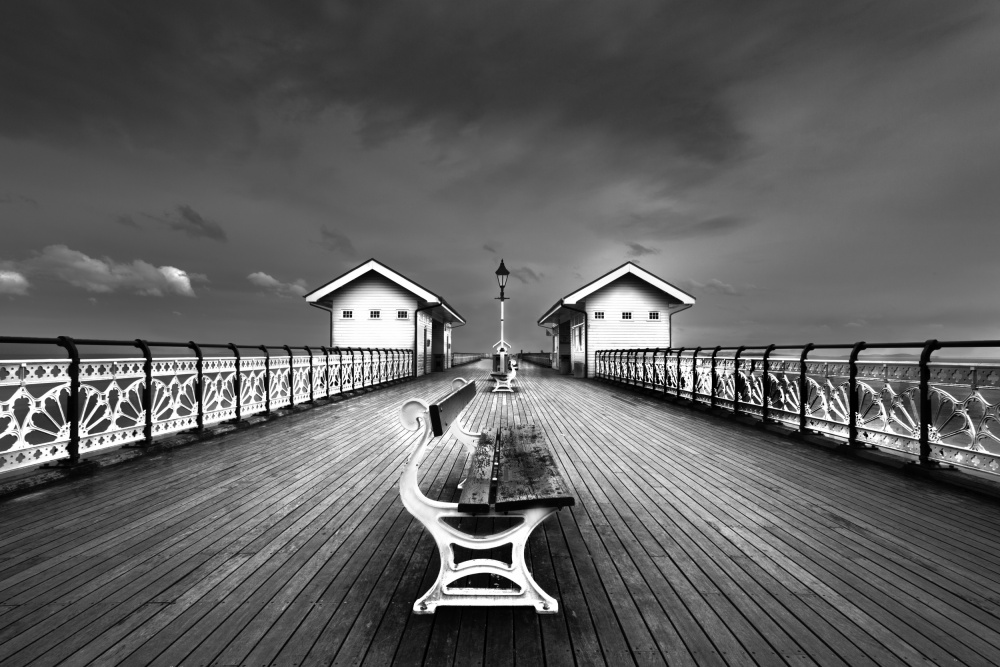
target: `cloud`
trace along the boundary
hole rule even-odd
[[[146,217],[165,225],[171,229],[182,232],[194,238],[206,238],[222,242],[228,240],[225,231],[218,223],[205,218],[191,207],[186,205],[179,205],[174,213],[168,212],[162,218],[146,214]]]
[[[634,213],[611,227],[608,231],[617,236],[624,234],[648,237],[662,241],[721,236],[735,232],[752,224],[751,220],[734,216],[717,216],[706,218],[699,218],[670,209],[665,208],[650,212]]]
[[[625,244],[629,249],[626,254],[628,257],[639,257],[645,255],[661,253],[659,248],[649,248],[634,242],[629,242]]]
[[[0,205],[25,206],[38,209],[39,205],[38,201],[30,197],[20,195],[9,194],[5,195],[0,195]]]
[[[356,252],[352,242],[347,236],[339,232],[333,230],[324,225],[320,230],[321,244],[327,249],[333,252],[339,252],[349,256],[355,256]]]
[[[279,3],[247,0],[235,14],[225,3],[171,3],[137,0],[128,4],[37,0],[9,6],[0,28],[0,42],[16,67],[0,67],[0,132],[14,138],[40,138],[174,147],[179,142],[195,149],[252,145],[259,140],[261,109],[271,105],[310,118],[332,107],[357,111],[369,142],[384,141],[414,127],[431,126],[439,137],[473,127],[545,121],[559,127],[609,138],[610,144],[669,145],[697,159],[717,162],[738,155],[744,140],[729,94],[734,87],[796,62],[830,59],[832,50],[855,54],[861,63],[932,49],[970,27],[984,9],[951,3],[850,0],[822,4],[772,0],[749,3],[614,3],[576,0],[510,5],[454,0],[436,3]]]
[[[516,278],[524,284],[527,284],[531,282],[539,282],[544,275],[544,274],[537,273],[528,267],[521,267],[510,270],[511,275]]]
[[[120,291],[130,291],[145,296],[161,297],[170,294],[195,297],[186,271],[170,266],[157,267],[140,259],[127,263],[118,263],[108,258],[97,259],[63,245],[50,245],[35,256],[21,263],[20,267],[28,273],[54,277],[90,292],[109,293]]]
[[[869,326],[869,321],[862,319],[857,319],[859,320],[849,322],[845,324],[846,327],[851,328],[863,328]]]
[[[486,251],[491,253],[496,254],[499,252],[489,244],[483,244],[482,249]]]
[[[256,272],[247,276],[247,280],[258,287],[282,297],[297,296],[304,296],[308,291],[305,280],[301,279],[295,281],[291,283],[284,283],[263,272]]]
[[[0,269],[0,294],[24,296],[28,294],[29,283],[26,277],[17,271],[11,270]]]
[[[132,217],[128,215],[120,215],[115,218],[115,222],[120,225],[136,229],[140,229],[140,227]]]
[[[717,279],[711,279],[704,283],[699,282],[692,279],[682,281],[682,284],[686,289],[731,296],[740,296],[744,293],[732,285],[723,282]]]

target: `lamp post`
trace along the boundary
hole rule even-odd
[[[508,299],[504,295],[505,286],[510,272],[506,269],[502,258],[500,265],[496,271],[497,280],[500,288],[500,297],[497,298],[500,300],[500,338],[499,345],[500,365],[499,372],[506,373],[506,362],[504,332],[504,301]]]

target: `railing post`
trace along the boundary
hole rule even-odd
[[[671,348],[669,347],[663,350],[663,370],[662,374],[663,388],[663,394],[666,398],[668,387],[668,379],[667,371],[668,359]]]
[[[265,372],[264,376],[265,398],[265,414],[271,414],[270,401],[270,368],[269,361],[270,357],[266,346],[260,344],[259,349],[265,353]]]
[[[149,445],[152,441],[153,408],[152,356],[150,347],[145,340],[136,339],[134,345],[141,350],[144,356],[144,366],[145,384],[142,396],[143,406],[146,413],[145,418],[145,423],[143,432],[144,436],[144,445]]]
[[[681,356],[686,347],[682,347],[678,349],[676,359],[676,373],[675,377],[676,383],[675,395],[679,398],[681,397]]]
[[[711,359],[711,365],[710,372],[711,370],[710,404],[710,408],[716,408],[717,382],[717,355],[721,350],[721,346],[715,346]]]
[[[240,422],[242,417],[242,381],[241,356],[238,348],[234,343],[229,343],[227,347],[234,353],[236,362],[235,366],[234,383],[235,422]]]
[[[857,394],[858,387],[857,382],[857,358],[861,351],[867,347],[866,343],[862,341],[855,344],[853,347],[849,357],[849,398],[848,396],[849,415],[848,445],[851,447],[857,447],[857,420],[859,408],[859,402]]]
[[[326,398],[331,398],[330,368],[329,349],[324,345],[320,347],[324,355],[324,373]]]
[[[930,434],[931,422],[930,377],[929,361],[932,353],[941,347],[937,339],[929,339],[925,344],[922,350],[919,363],[919,394],[920,416],[919,453],[919,464],[924,467],[929,467],[933,464],[930,459]]]
[[[350,353],[351,357],[351,370],[352,392],[356,392],[357,380],[357,369],[354,358],[355,359],[354,348],[349,348]],[[363,364],[363,355],[362,357],[362,366]],[[362,381],[363,379],[363,373],[362,375]]]
[[[340,394],[344,394],[343,373],[343,356],[342,351],[339,347],[335,347],[334,350],[338,356],[338,389]]]
[[[648,377],[646,361],[647,356],[648,352],[648,348],[643,349],[642,365],[642,380],[643,388],[645,389],[648,382]]]
[[[78,349],[73,339],[66,336],[58,336],[58,345],[65,348],[71,360],[67,370],[70,380],[69,394],[67,400],[67,417],[70,427],[69,440],[67,444],[68,464],[75,465],[79,463],[80,425],[80,365],[81,361]]]
[[[776,348],[776,344],[771,344],[764,350],[762,361],[762,370],[763,374],[762,383],[762,423],[767,425],[769,417],[769,407],[768,405],[770,393],[769,362],[769,357],[772,351]]]
[[[197,402],[197,432],[204,432],[204,360],[202,351],[199,345],[193,341],[189,341],[188,347],[194,351],[197,357],[196,368],[197,377],[195,390]]]
[[[735,416],[739,413],[740,397],[741,384],[742,384],[739,365],[740,356],[745,349],[745,346],[739,346],[734,356],[734,399],[733,412]]]
[[[303,346],[309,357],[309,399],[310,403],[315,403],[314,388],[314,378],[313,355],[309,346]]]
[[[289,396],[289,408],[293,408],[295,404],[295,379],[293,357],[290,347],[287,344],[283,346],[287,353],[289,358],[288,376]]]
[[[378,360],[377,365],[379,380],[378,384],[381,384],[386,381],[382,365],[382,348],[376,348],[375,351],[378,355]]]
[[[807,357],[810,351],[816,347],[813,343],[808,343],[804,347],[800,357],[799,398],[799,433],[804,435],[806,432],[806,411],[808,396],[807,371]]]
[[[697,403],[698,373],[698,366],[697,361],[699,352],[703,349],[700,345],[694,349],[692,360],[692,395],[691,397],[692,403]]]

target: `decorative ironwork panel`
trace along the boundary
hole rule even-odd
[[[69,427],[66,410],[69,394],[69,362],[65,360],[33,360],[24,362],[4,361],[0,367],[0,473],[68,457]]]
[[[314,393],[317,398],[322,398],[330,396],[333,392],[332,388],[334,379],[332,367],[331,363],[334,358],[325,355],[313,357],[313,365]]]
[[[678,384],[678,392],[682,395],[686,394],[688,398],[693,398],[694,384],[694,362],[692,357],[687,357],[681,356],[679,363],[679,371],[677,380]]]
[[[654,367],[654,386],[658,388],[662,388],[665,386],[666,378],[666,372],[667,356],[665,352],[657,352],[653,363]]]
[[[693,390],[695,400],[704,403],[709,403],[711,395],[712,364],[710,357],[700,357],[697,358],[695,369],[696,371],[696,378]]]
[[[87,360],[80,363],[81,398],[79,428],[81,453],[116,446],[143,439],[146,420],[146,410],[143,404],[143,394],[146,382],[143,359],[123,359],[119,360]]]
[[[310,381],[311,359],[308,355],[292,356],[292,393],[295,403],[305,402],[310,400]]]
[[[153,423],[152,432],[154,436],[185,430],[197,427],[197,358],[154,359],[152,365],[153,385]]]
[[[769,361],[769,377],[770,387],[768,397],[769,417],[781,422],[797,425],[799,420],[799,411],[801,406],[800,375],[801,364],[798,360],[774,359]]]
[[[269,405],[272,410],[288,406],[291,402],[291,370],[290,359],[286,356],[272,357],[268,360],[269,380]]]
[[[716,378],[715,391],[716,405],[732,411],[736,397],[736,382],[735,359],[732,357],[725,357],[719,356],[716,360]]]
[[[209,424],[234,419],[236,415],[237,400],[235,387],[236,373],[236,359],[229,357],[205,357],[203,364],[203,386],[204,423]]]
[[[266,407],[265,368],[265,357],[260,357],[240,358],[240,373],[241,377],[240,400],[241,417],[265,411]]]

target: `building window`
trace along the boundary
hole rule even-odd
[[[648,314],[648,319],[651,320],[659,320],[659,312],[657,311],[650,311]]]
[[[631,320],[632,318],[632,313],[629,311],[625,311],[627,312],[622,312],[621,320]]]
[[[408,319],[408,311],[406,310],[398,310],[397,313],[397,319],[403,320]]]
[[[342,313],[342,318],[345,319],[353,319],[353,311],[351,310],[343,310]]]
[[[595,311],[594,314],[594,319],[605,319],[605,315],[604,311]]]
[[[371,310],[370,313],[370,319],[380,319],[380,310]]]

